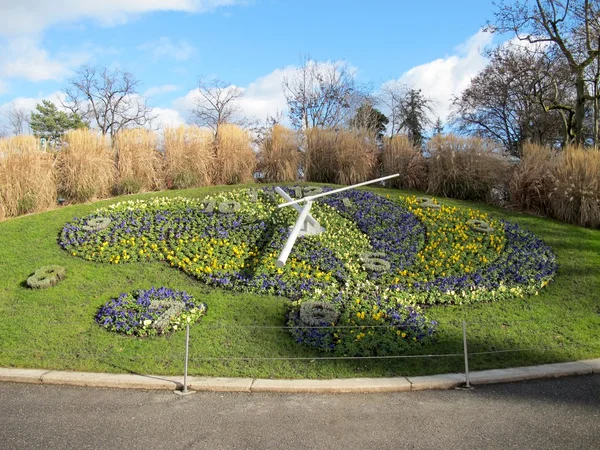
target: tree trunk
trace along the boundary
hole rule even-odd
[[[570,134],[570,144],[583,145],[584,136],[583,135],[583,127],[585,115],[585,80],[583,71],[582,69],[577,72],[575,81],[577,98],[576,101],[573,127]]]
[[[597,57],[596,64],[596,71],[594,79],[593,87],[594,103],[594,137],[594,147],[596,150],[600,147],[598,145],[599,131],[599,95],[598,91],[600,80],[600,52]],[[600,36],[599,38],[599,49],[600,47]]]

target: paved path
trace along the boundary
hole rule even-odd
[[[121,390],[26,384],[0,383],[0,450],[93,449],[327,449],[536,449],[600,449],[600,374],[549,380],[482,386],[470,391],[455,390],[368,394],[297,394],[200,392],[183,397],[165,391]]]

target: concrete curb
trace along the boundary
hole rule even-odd
[[[416,377],[374,378],[332,379],[328,380],[286,379],[219,378],[205,377],[188,377],[188,389],[194,391],[230,392],[315,393],[365,393],[398,392],[455,388],[465,385],[465,374],[456,373]],[[9,382],[90,387],[156,390],[183,390],[183,377],[128,374],[112,374],[12,368],[0,368],[0,382]],[[572,362],[470,372],[470,385],[479,385],[592,374],[600,374],[600,358]]]

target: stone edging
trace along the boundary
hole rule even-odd
[[[437,389],[451,389],[465,385],[465,375],[460,373],[416,377],[331,379],[327,380],[288,379],[221,378],[215,377],[188,377],[188,389],[192,391],[235,392],[314,393],[355,393],[400,392]],[[0,381],[38,384],[109,388],[158,390],[183,390],[183,377],[146,375],[118,374],[75,372],[33,369],[0,368]],[[470,372],[470,385],[478,385],[560,377],[566,376],[596,374],[600,373],[600,358],[573,362]]]

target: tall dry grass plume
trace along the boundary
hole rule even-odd
[[[511,204],[518,209],[544,215],[550,214],[550,195],[553,191],[554,185],[553,167],[556,162],[557,151],[536,144],[528,143],[523,146],[523,156],[513,170],[508,187],[509,197]]]
[[[427,148],[430,155],[429,159],[428,186],[427,191],[432,194],[461,199],[481,201],[489,200],[494,188],[504,191],[507,175],[509,171],[509,164],[500,154],[495,144],[479,138],[469,137],[464,138],[453,135],[436,135],[428,141]]]
[[[342,184],[352,184],[368,180],[374,176],[378,150],[374,136],[357,130],[341,130],[312,128],[306,131],[307,142],[305,160],[305,176],[307,181],[316,182]]]
[[[33,136],[15,136],[15,137],[0,139],[0,219],[28,213],[42,211],[50,208],[56,204],[57,187],[54,166],[54,154],[40,151],[39,140]]]
[[[268,135],[262,143],[258,157],[258,169],[263,175],[264,182],[279,182],[296,181],[298,178],[298,171],[300,167],[302,155],[299,148],[298,135],[293,131],[279,124],[275,124]]]
[[[383,175],[399,173],[401,175],[388,181],[390,187],[401,189],[407,189],[425,190],[427,187],[427,162],[419,150],[413,146],[409,139],[406,135],[399,135],[389,138],[384,138],[382,151],[380,157],[381,170]]]
[[[164,157],[165,161],[164,170],[165,181],[168,188],[179,189],[209,185],[211,181],[211,174],[213,155],[213,137],[212,132],[195,126],[181,126],[177,128],[165,128],[164,133]]]
[[[252,181],[257,161],[255,152],[251,149],[251,138],[248,132],[233,124],[222,124],[219,128],[215,144],[215,156],[212,179],[214,184],[235,184],[248,182]]]
[[[114,153],[107,137],[86,129],[71,130],[64,137],[65,144],[58,153],[59,192],[69,200],[75,202],[84,202],[96,198],[101,198],[109,196],[115,181],[115,166]]]
[[[158,140],[155,132],[139,128],[120,131],[115,137],[114,144],[116,153],[117,179],[115,187],[115,194],[133,194],[141,191],[158,190],[163,188],[163,156],[158,150]]]
[[[574,147],[567,147],[557,158],[553,172],[555,185],[550,197],[550,202],[554,218],[582,226],[596,228],[600,227],[600,151],[592,149],[586,149]]]

